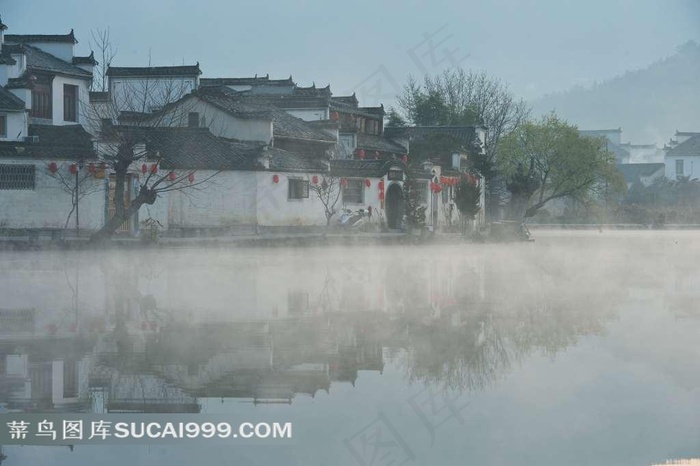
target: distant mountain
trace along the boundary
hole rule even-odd
[[[555,110],[558,114],[582,129],[615,128],[621,127],[623,141],[638,144],[665,144],[677,131],[700,131],[700,46],[694,40],[678,47],[674,55],[654,63],[644,69],[629,72],[599,84],[586,88],[577,87],[564,92],[546,95],[533,102],[533,114],[537,116]]]

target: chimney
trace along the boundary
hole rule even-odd
[[[189,112],[188,115],[188,127],[199,127],[199,113],[197,112]]]

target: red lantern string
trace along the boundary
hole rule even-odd
[[[344,188],[348,186],[348,180],[346,178],[342,178],[341,181],[341,186]]]
[[[58,169],[58,166],[56,162],[50,162],[49,166],[48,167],[51,173],[55,173]]]
[[[76,164],[71,164],[69,168],[70,173],[72,174],[76,174],[78,172],[78,168]]]
[[[380,190],[380,191],[384,191],[384,186],[385,188],[384,182],[385,181],[380,179],[379,184],[378,182],[378,186]]]
[[[156,174],[158,171],[158,166],[157,164],[153,164],[151,167],[151,174]]]
[[[168,180],[171,181],[175,181],[177,177],[177,176],[174,172],[170,172],[168,175]]]
[[[194,172],[190,172],[188,176],[188,180],[190,183],[194,182],[195,179]]]
[[[276,174],[274,174],[272,178],[273,183],[277,184],[279,181],[279,176]]]
[[[365,180],[365,185],[368,189],[371,185],[371,182],[369,178],[368,178],[366,179]]]
[[[316,175],[315,174],[312,178],[312,182],[315,186],[316,185],[318,184],[318,176]]]

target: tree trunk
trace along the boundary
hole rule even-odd
[[[121,216],[118,210],[113,217],[99,230],[92,235],[91,240],[98,241],[110,238],[123,223],[134,214],[145,204],[151,205],[155,203],[157,192],[146,187],[141,187],[138,195],[130,204],[128,208],[124,208],[123,199],[123,185],[122,187],[122,203]],[[115,188],[115,196],[117,191]]]

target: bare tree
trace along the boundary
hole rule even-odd
[[[330,175],[321,175],[319,180],[317,175],[314,175],[309,185],[310,191],[319,199],[323,206],[326,219],[326,228],[330,227],[331,219],[338,213],[337,206],[342,192],[341,185],[341,178]],[[314,184],[314,178],[316,181]]]
[[[93,75],[92,90],[97,91],[104,92],[108,91],[107,71],[113,60],[116,56],[118,51],[111,41],[109,28],[105,29],[99,29],[91,30],[90,48],[97,51],[98,63],[93,70]]]
[[[60,190],[70,196],[71,200],[71,209],[68,214],[63,230],[67,230],[72,216],[78,212],[79,203],[82,199],[103,189],[102,183],[94,183],[95,175],[100,170],[103,172],[97,164],[91,163],[86,166],[82,166],[84,161],[80,160],[75,162],[63,163],[59,165],[54,162],[47,164],[47,169],[52,177],[57,183]],[[79,235],[79,219],[76,214],[76,231]]]

